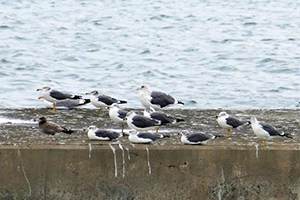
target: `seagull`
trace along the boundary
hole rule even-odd
[[[56,111],[56,107],[58,102],[61,102],[72,99],[81,99],[82,97],[78,95],[74,95],[66,93],[61,92],[53,89],[50,87],[46,86],[44,87],[36,90],[38,91],[42,91],[42,95],[37,98],[41,99],[44,98],[46,100],[50,102],[52,102],[53,106],[53,110],[50,112],[55,113]]]
[[[118,100],[109,96],[104,95],[100,95],[98,92],[98,91],[95,90],[89,93],[86,93],[86,95],[91,95],[91,99],[90,97],[91,102],[95,107],[100,108],[100,116],[104,115],[103,114],[103,109],[106,108],[114,103],[121,104],[127,103],[127,101],[122,100]]]
[[[168,137],[170,136],[164,135],[163,135],[151,133],[143,132],[145,133],[139,133],[135,130],[131,130],[130,132],[129,130],[129,136],[128,138],[131,143],[135,143],[146,144],[150,143],[158,139]]]
[[[180,139],[183,144],[195,145],[202,144],[206,144],[208,141],[217,137],[221,137],[222,136],[207,135],[203,133],[194,133],[190,134],[189,131],[185,130],[181,132],[181,139]]]
[[[229,115],[225,112],[220,112],[219,115],[216,116],[219,126],[223,128],[228,129],[227,137],[230,137],[232,132],[232,129],[244,125],[248,125],[251,123],[248,121],[242,121],[236,118]]]
[[[163,125],[170,123],[174,124],[178,122],[185,121],[182,119],[176,118],[169,115],[165,114],[161,112],[156,112],[154,108],[150,107],[151,108],[146,108],[143,112],[144,116],[158,121]],[[156,131],[158,132],[159,127],[158,126]]]
[[[280,132],[270,125],[262,122],[257,121],[256,117],[254,116],[252,116],[251,119],[251,126],[253,131],[257,136],[259,138],[263,138],[267,140],[271,139],[271,137],[276,136],[286,137],[292,139],[294,139],[291,136],[283,132],[280,133]]]
[[[68,129],[53,122],[47,121],[46,117],[40,117],[38,120],[38,124],[40,131],[46,134],[51,135],[55,135],[56,132],[62,132],[68,134],[72,134],[74,131],[70,129]]]
[[[152,91],[149,85],[144,85],[137,89],[138,91],[139,89],[139,97],[141,102],[144,107],[149,108],[149,107],[162,108],[172,105],[180,104],[184,105],[184,103],[175,99],[175,98],[170,95],[163,92],[156,91]]]
[[[108,141],[116,139],[120,137],[122,137],[122,133],[121,135],[120,133],[108,130],[101,130],[96,127],[97,126],[91,125],[93,126],[89,126],[87,134],[90,140],[97,140]]]
[[[138,131],[144,131],[149,130],[155,128],[157,132],[159,130],[157,129],[161,124],[159,121],[146,117],[145,116],[136,114],[134,111],[131,111],[127,113],[126,117],[127,125],[130,127],[128,128],[134,129]]]
[[[109,116],[111,119],[112,120],[116,123],[121,125],[122,129],[122,133],[124,133],[123,130],[124,132],[125,125],[128,123],[124,120],[128,112],[121,109],[120,108],[118,104],[114,103],[110,106],[108,106],[109,110]]]
[[[90,99],[70,99],[60,102],[59,101],[56,105],[57,108],[70,109],[72,109],[76,107],[82,106],[86,104],[90,103]],[[44,106],[47,108],[53,108],[53,104],[50,102],[46,100],[44,100]]]

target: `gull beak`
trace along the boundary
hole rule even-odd
[[[111,107],[112,106],[109,106],[105,107],[109,110]]]
[[[137,89],[137,90],[141,90],[141,87],[140,87],[138,88]]]
[[[86,95],[90,95],[92,93],[86,93]]]
[[[39,96],[38,99],[43,99],[44,97],[43,96]]]
[[[41,91],[43,89],[39,88],[38,87],[37,91]]]
[[[221,116],[217,115],[216,114],[216,118],[219,118]]]

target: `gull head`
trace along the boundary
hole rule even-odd
[[[149,85],[143,85],[140,87],[136,89],[142,92],[146,92],[150,93],[151,91],[151,89]]]
[[[227,117],[229,115],[225,112],[223,111],[219,113],[220,114],[216,116],[216,118],[223,117]]]
[[[46,92],[51,90],[51,87],[47,86],[46,86],[42,88],[38,88],[37,91],[41,91]]]
[[[96,131],[97,129],[98,128],[94,125],[92,125],[88,127],[88,130]]]
[[[108,109],[119,108],[120,108],[118,104],[117,103],[113,103],[113,104],[107,107]]]
[[[252,116],[250,120],[251,124],[253,124],[257,122],[257,120],[255,116]]]
[[[182,130],[184,131],[180,132],[180,134],[185,136],[190,134],[191,133],[187,130]]]
[[[126,119],[132,117],[136,114],[135,113],[134,111],[130,111],[126,114],[126,118],[125,116],[124,120],[128,120]]]
[[[88,93],[85,94],[87,95],[91,95],[95,96],[99,95],[98,91],[94,90],[92,92]]]
[[[38,118],[38,122],[39,124],[47,122],[47,121],[46,117],[42,116],[43,117]]]

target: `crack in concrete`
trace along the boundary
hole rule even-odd
[[[23,172],[25,179],[28,185],[29,191],[29,195],[30,197],[32,193],[31,186],[31,185],[26,173],[24,166],[24,161],[23,161],[20,149],[19,148],[17,154],[21,161],[21,168]]]

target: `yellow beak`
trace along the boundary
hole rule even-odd
[[[38,99],[43,99],[43,96],[39,96]]]

